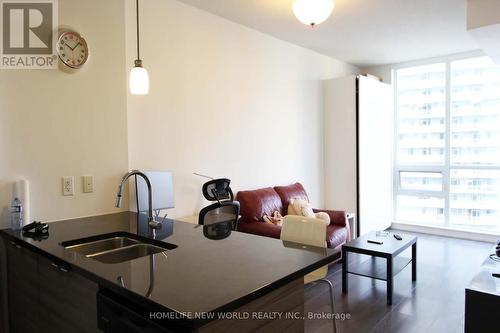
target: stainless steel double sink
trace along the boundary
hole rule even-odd
[[[177,245],[172,244],[151,239],[124,232],[113,233],[62,242],[61,246],[70,251],[73,251],[106,264],[115,264],[175,249]]]

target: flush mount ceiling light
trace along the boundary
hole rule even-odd
[[[314,26],[323,22],[332,14],[334,7],[334,0],[296,0],[292,8],[295,15],[299,21],[307,25]]]
[[[148,73],[146,69],[142,67],[142,60],[140,59],[139,46],[139,5],[138,0],[136,0],[136,9],[137,31],[137,58],[134,62],[134,66],[130,73],[129,81],[129,85],[130,93],[134,95],[147,95],[149,92],[149,77]]]

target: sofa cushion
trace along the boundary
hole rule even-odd
[[[278,186],[274,187],[274,189],[280,197],[282,204],[282,206],[288,208],[289,203],[290,199],[301,199],[305,200],[309,203],[309,199],[305,190],[303,186],[299,183],[297,183],[287,186]],[[289,213],[286,211],[285,215]]]
[[[280,197],[273,188],[265,188],[261,189],[248,191],[239,191],[237,194],[236,200],[240,202],[240,206],[241,222],[249,222],[260,221],[264,215],[272,216],[276,210],[282,215],[285,213],[281,201]]]

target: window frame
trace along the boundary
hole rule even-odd
[[[397,199],[398,195],[409,195],[419,197],[432,197],[444,199],[444,210],[443,223],[435,226],[450,227],[450,205],[451,199],[450,184],[451,156],[452,152],[451,141],[451,112],[452,108],[451,97],[451,63],[454,61],[486,56],[483,51],[475,51],[443,57],[432,58],[420,61],[414,61],[392,66],[392,77],[394,96],[394,106],[395,110],[394,115],[393,151],[394,155],[393,164],[393,220],[398,223],[429,226],[429,224],[424,222],[400,220],[397,219]],[[445,63],[445,100],[444,165],[435,165],[425,164],[418,165],[398,164],[398,145],[399,141],[398,134],[398,93],[397,71],[401,69],[435,64],[438,63]],[[400,174],[403,172],[420,172],[441,173],[443,182],[441,191],[417,190],[401,189]],[[500,166],[496,165],[453,165],[453,170],[500,170]]]

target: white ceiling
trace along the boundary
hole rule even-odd
[[[294,0],[178,0],[220,16],[290,42],[362,67],[402,62],[475,50],[478,48],[466,30],[466,0],[336,0],[334,12],[326,22],[314,28],[301,24],[294,16],[291,9]]]

